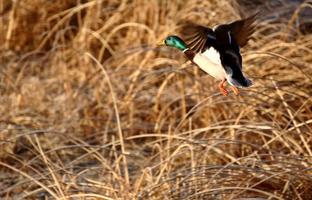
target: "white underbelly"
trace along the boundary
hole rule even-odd
[[[226,73],[221,63],[219,54],[213,49],[211,48],[200,54],[196,54],[194,58],[193,59],[194,63],[195,63],[204,71],[215,78],[219,80],[226,78]]]

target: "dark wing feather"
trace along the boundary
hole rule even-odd
[[[254,23],[257,17],[258,13],[255,14],[245,19],[235,21],[229,24],[226,24],[218,26],[215,30],[217,32],[226,32],[230,31],[230,32],[232,36],[240,47],[241,47],[245,46],[253,33],[254,33],[255,29],[255,23]]]
[[[215,35],[212,29],[209,28],[204,26],[192,23],[188,23],[183,26],[182,27],[180,32],[182,37],[186,43],[189,48],[196,53],[200,53],[206,50],[206,48],[213,44],[216,39]]]

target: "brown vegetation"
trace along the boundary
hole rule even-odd
[[[280,15],[278,10],[263,12],[255,36],[242,51],[244,59],[244,71],[254,80],[255,86],[241,91],[241,96],[237,97],[231,93],[228,97],[220,96],[215,79],[204,75],[185,58],[182,53],[170,48],[158,48],[154,45],[161,39],[177,30],[180,21],[193,20],[211,26],[240,18],[237,3],[225,0],[188,1],[142,0],[0,0],[0,103],[0,195],[1,199],[227,199],[295,199],[309,200],[312,196],[312,98],[312,36],[306,29],[303,33],[298,25],[301,9],[311,9],[311,1],[295,5],[295,9]]]

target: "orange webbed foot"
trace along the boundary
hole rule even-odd
[[[219,88],[221,93],[225,96],[229,95],[228,94],[228,91],[224,88],[226,84],[226,79],[222,80],[219,84]]]
[[[223,88],[222,90],[220,87],[220,91],[224,96],[228,96],[228,91],[227,90]]]
[[[240,93],[237,87],[233,86],[231,86],[231,88],[235,95],[238,96]]]

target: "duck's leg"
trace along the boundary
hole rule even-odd
[[[225,96],[229,95],[228,94],[228,91],[224,88],[226,84],[226,79],[223,79],[219,84],[219,88],[221,93]]]
[[[231,86],[231,88],[234,93],[234,94],[238,96],[240,93],[237,87],[233,86]]]

